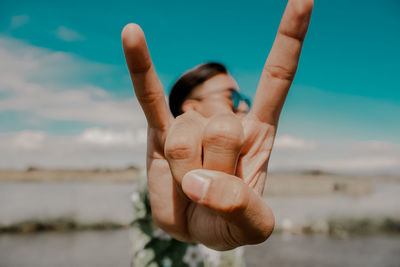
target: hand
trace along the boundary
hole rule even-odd
[[[171,115],[166,104],[162,86],[157,76],[148,51],[143,31],[137,24],[127,24],[122,33],[122,40],[127,63],[137,97],[147,118],[148,126],[147,172],[151,206],[154,219],[161,228],[178,240],[199,242],[218,250],[228,250],[242,245],[260,243],[267,239],[274,227],[274,216],[268,205],[261,199],[267,174],[267,167],[275,136],[281,110],[287,94],[295,75],[302,46],[308,27],[313,5],[313,0],[289,0],[274,43],[261,76],[253,106],[249,113],[242,118],[230,113],[219,114],[208,119],[193,111],[185,113],[175,119]]]

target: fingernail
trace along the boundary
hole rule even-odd
[[[183,178],[182,182],[182,186],[183,190],[187,196],[191,199],[196,202],[203,200],[206,195],[211,181],[210,178],[205,177],[198,173],[201,171],[194,170],[187,173]]]

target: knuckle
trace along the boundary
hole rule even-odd
[[[159,101],[164,99],[164,94],[161,90],[159,91],[146,91],[144,94],[136,93],[136,95],[140,103],[147,105],[151,105],[157,103],[159,103]]]
[[[273,231],[275,226],[275,222],[273,218],[271,218],[267,221],[269,222],[265,222],[259,225],[259,227],[255,233],[255,234],[251,236],[251,238],[248,243],[251,244],[258,244],[263,242],[269,238]]]
[[[281,27],[278,32],[289,38],[296,40],[301,43],[304,40],[313,7],[313,0],[298,0],[296,1],[292,1],[287,5],[290,5],[290,17],[293,24],[289,27]]]
[[[167,159],[174,160],[178,160],[185,159],[189,158],[193,156],[195,151],[193,143],[190,137],[188,136],[183,136],[179,138],[172,137],[170,138],[167,137],[167,140],[166,140],[164,153]]]
[[[232,195],[233,193],[233,200],[231,206],[229,210],[233,213],[238,212],[242,212],[247,208],[249,200],[248,194],[245,193],[243,189],[242,191],[240,188],[235,189],[237,190],[233,190]]]
[[[212,119],[207,125],[204,131],[204,140],[205,144],[212,145],[220,147],[241,147],[243,140],[243,130],[242,126],[240,122],[236,117],[232,116],[219,116],[219,117]]]
[[[266,230],[260,229],[258,234],[255,235],[251,237],[247,243],[252,244],[259,244],[267,240],[271,234],[273,232],[270,229]]]
[[[226,214],[230,214],[230,216],[235,216],[244,212],[244,210],[247,208],[249,201],[248,193],[247,195],[240,187],[233,188],[231,187],[227,187],[227,189],[229,188],[229,192],[227,192],[228,196],[222,200],[219,204],[219,211],[220,211]]]
[[[183,159],[192,158],[200,154],[201,146],[201,136],[202,130],[199,126],[199,121],[193,120],[196,115],[192,114],[184,115],[186,114],[177,117],[166,138],[164,149],[164,154],[167,159],[172,160],[179,160]]]
[[[292,71],[282,66],[278,65],[266,65],[264,69],[266,74],[271,77],[274,78],[278,78],[276,79],[287,81],[291,81],[293,80],[295,75],[295,71]]]

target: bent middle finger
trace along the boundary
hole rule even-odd
[[[203,165],[204,169],[220,171],[230,174],[235,175],[238,158],[240,154],[244,138],[243,128],[240,120],[233,114],[222,114],[212,117],[205,127],[203,137],[204,156]]]
[[[164,151],[165,156],[169,164],[173,178],[179,184],[181,184],[184,175],[189,171],[202,168],[202,139],[204,124],[204,118],[198,113],[193,111],[189,111],[177,117],[168,131],[165,144]]]

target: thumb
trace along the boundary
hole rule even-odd
[[[237,241],[238,245],[253,244],[260,243],[266,240],[272,232],[274,227],[274,216],[269,206],[263,201],[261,197],[239,178],[235,176],[227,174],[223,172],[200,169],[190,171],[183,177],[182,184],[183,192],[193,201],[212,210],[224,219],[227,223],[233,238]]]

